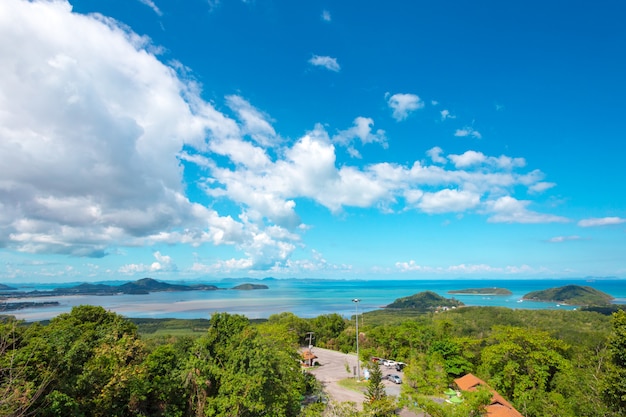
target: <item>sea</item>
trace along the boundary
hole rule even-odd
[[[156,292],[143,295],[112,295],[102,296],[88,295],[22,298],[8,301],[59,301],[57,306],[21,309],[8,313],[26,321],[38,321],[52,318],[79,305],[97,305],[127,317],[140,318],[210,318],[214,312],[224,312],[244,315],[251,319],[265,318],[283,312],[290,312],[300,317],[307,318],[334,313],[349,318],[357,314],[382,308],[398,298],[405,297],[424,291],[432,291],[444,297],[458,299],[468,306],[499,306],[514,309],[562,309],[571,310],[579,307],[551,302],[536,302],[521,300],[524,295],[532,291],[573,284],[593,287],[614,297],[614,303],[626,304],[626,279],[582,279],[470,280],[466,279],[378,280],[281,279],[269,279],[260,280],[231,280],[214,282],[202,281],[224,290],[209,291]],[[511,291],[511,295],[502,296],[449,294],[448,291],[472,288],[493,288],[505,288]],[[66,284],[8,284],[22,291],[45,290],[70,285]],[[245,282],[267,285],[268,289],[250,290],[233,290],[232,287]],[[200,282],[176,282],[188,285],[200,283]]]

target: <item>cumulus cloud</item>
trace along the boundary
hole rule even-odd
[[[165,66],[154,56],[150,42],[110,19],[72,13],[70,4],[63,2],[30,2],[7,0],[0,5],[0,51],[6,62],[0,69],[0,90],[12,101],[0,100],[0,154],[8,156],[0,167],[0,199],[3,203],[0,232],[0,243],[27,252],[62,253],[79,256],[104,256],[108,246],[130,244],[164,233],[182,239],[204,239],[223,226],[222,217],[215,212],[190,201],[185,195],[180,162],[176,157],[183,147],[205,148],[207,137],[217,141],[240,136],[241,128],[200,98],[196,85],[180,77],[174,68]]]
[[[177,266],[173,262],[170,256],[163,255],[157,250],[153,255],[156,260],[150,264],[128,264],[124,265],[118,269],[118,272],[125,274],[132,275],[140,273],[148,273],[171,272],[177,270]]]
[[[447,159],[446,158],[442,156],[443,152],[443,149],[439,147],[434,147],[430,149],[425,153],[432,159],[433,163],[441,164],[445,164],[447,163]]]
[[[490,201],[486,204],[488,212],[492,214],[487,220],[495,223],[507,222],[505,223],[540,223],[569,222],[567,218],[548,214],[544,214],[532,211],[527,208],[531,202],[529,201],[518,200],[510,196],[505,196],[495,200]]]
[[[308,61],[311,65],[315,66],[319,66],[331,71],[335,72],[339,72],[341,68],[336,59],[329,56],[325,56],[313,55],[313,57]]]
[[[405,94],[399,93],[390,96],[387,101],[388,105],[393,111],[392,115],[397,121],[401,121],[407,118],[411,112],[424,108],[424,102],[420,98],[420,97],[414,94]]]
[[[387,146],[387,140],[385,136],[385,131],[380,129],[373,131],[372,126],[373,128],[374,123],[373,119],[364,117],[357,117],[354,121],[354,126],[345,130],[339,131],[332,139],[334,143],[348,148],[350,155],[354,157],[360,157],[360,154],[353,145],[355,140],[360,141],[362,145],[374,143],[380,143],[385,149]]]
[[[444,121],[448,119],[455,119],[456,117],[456,116],[451,114],[449,110],[445,109],[441,111],[440,110],[441,120]]]
[[[472,127],[467,126],[461,129],[457,129],[454,134],[454,136],[459,137],[472,137],[477,139],[481,139],[482,137],[481,133],[477,131]]]
[[[475,166],[491,165],[504,170],[511,170],[516,168],[525,166],[526,162],[524,158],[513,158],[503,155],[496,157],[489,157],[480,152],[470,150],[460,155],[449,155],[449,158],[457,168],[467,168]],[[538,184],[534,184],[535,188]]]
[[[430,214],[435,213],[458,212],[462,212],[475,207],[480,203],[480,196],[475,193],[467,191],[461,191],[453,189],[445,189],[433,193],[429,192],[425,193],[416,205],[423,211]]]
[[[618,217],[605,217],[603,218],[590,218],[581,220],[578,222],[578,226],[583,227],[595,227],[621,224],[626,222],[626,219]]]

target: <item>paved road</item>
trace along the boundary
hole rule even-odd
[[[361,408],[365,398],[363,393],[344,388],[338,385],[338,381],[351,377],[355,375],[354,369],[356,368],[356,354],[346,354],[335,351],[314,347],[313,352],[318,358],[315,360],[321,365],[309,371],[324,385],[324,390],[333,401],[340,402],[344,402],[348,401],[356,403],[357,407]],[[400,385],[384,380],[383,382],[388,395],[397,397],[400,393]],[[391,369],[381,366],[384,375],[393,373],[403,376],[392,368]],[[418,417],[418,416],[403,409],[401,415],[407,417]],[[363,391],[365,391],[367,382],[363,380]],[[346,364],[350,371],[346,370]]]

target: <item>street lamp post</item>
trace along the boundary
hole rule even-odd
[[[352,300],[355,303],[356,311],[355,319],[356,323],[356,338],[357,370],[357,380],[360,380],[360,367],[359,346],[359,340],[358,319],[358,304],[360,301],[360,299],[356,298]]]

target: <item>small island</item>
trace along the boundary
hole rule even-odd
[[[437,294],[431,291],[426,291],[410,296],[396,299],[395,301],[385,307],[387,309],[410,309],[433,310],[459,307],[465,305],[461,302],[454,299],[448,299]]]
[[[236,290],[251,290],[268,289],[269,287],[265,285],[261,284],[256,284],[244,283],[246,284],[241,284],[236,286],[231,289]]]
[[[503,288],[492,287],[490,288],[473,288],[457,290],[452,290],[448,291],[448,294],[477,295],[481,295],[500,296],[511,295],[512,293],[509,289]]]
[[[609,305],[614,298],[608,294],[588,286],[568,285],[566,286],[531,292],[523,296],[522,300],[536,301],[555,302],[563,304],[585,306],[596,306]]]

